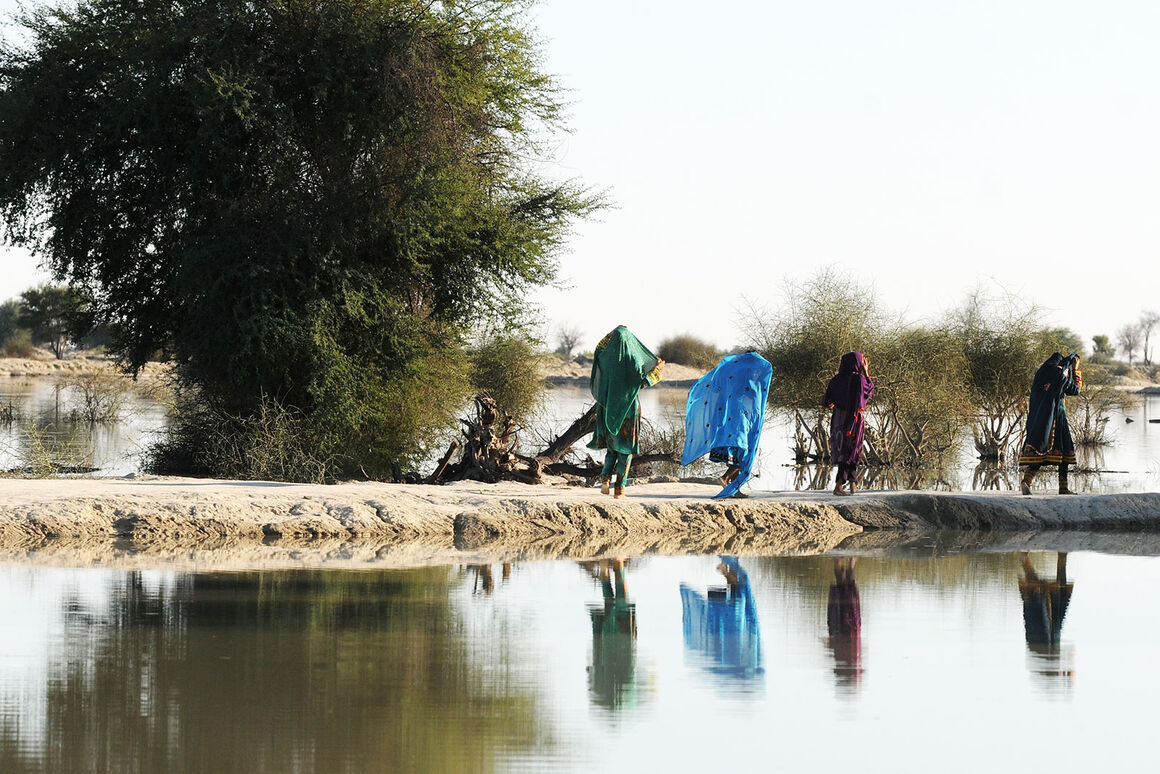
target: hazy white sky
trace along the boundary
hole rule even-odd
[[[545,42],[546,66],[571,92],[571,135],[561,138],[555,159],[561,172],[608,190],[618,207],[579,227],[561,267],[566,288],[537,294],[551,320],[578,325],[592,342],[618,322],[629,325],[648,343],[687,331],[728,346],[738,340],[737,310],[743,299],[776,305],[787,279],[800,280],[831,264],[876,289],[885,304],[915,320],[937,317],[978,284],[1017,293],[1051,310],[1047,322],[1071,327],[1085,336],[1114,330],[1146,308],[1158,309],[1160,237],[1160,45],[1160,4],[1144,0],[1101,3],[1035,0],[932,2],[928,0],[745,0],[715,5],[687,0],[544,0],[535,15]],[[32,258],[6,255],[0,297],[10,297],[34,281]]]

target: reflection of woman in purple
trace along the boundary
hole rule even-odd
[[[874,394],[874,384],[869,375],[868,360],[861,352],[851,352],[842,356],[838,372],[830,381],[821,403],[832,409],[830,436],[830,460],[839,467],[834,490],[835,495],[848,495],[854,492],[857,467],[861,460],[865,428],[864,409]],[[848,484],[849,491],[843,490],[843,484]]]
[[[827,643],[832,650],[835,662],[835,671],[839,685],[856,686],[862,674],[860,637],[861,629],[860,599],[854,576],[854,558],[847,557],[834,559],[835,582],[830,586],[827,611],[827,623],[829,638]]]

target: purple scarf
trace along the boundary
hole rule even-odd
[[[822,401],[823,405],[845,410],[848,416],[846,429],[847,435],[852,434],[864,409],[874,394],[874,382],[865,374],[864,357],[861,352],[850,352],[842,356],[838,372],[830,381]]]

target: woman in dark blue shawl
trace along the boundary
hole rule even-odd
[[[1076,494],[1068,488],[1068,467],[1076,461],[1075,446],[1070,430],[1063,401],[1064,395],[1078,395],[1082,387],[1082,373],[1079,368],[1079,354],[1073,353],[1065,358],[1059,353],[1053,353],[1036,372],[1030,392],[1024,444],[1020,452],[1019,463],[1026,466],[1020,489],[1023,495],[1031,495],[1031,484],[1036,473],[1045,464],[1059,465],[1059,494]]]
[[[870,377],[868,359],[860,352],[850,352],[841,357],[838,373],[830,380],[821,403],[832,409],[830,433],[830,460],[839,467],[834,491],[834,495],[846,495],[854,493],[857,468],[861,461],[865,428],[864,410],[874,394],[874,383]],[[843,484],[848,484],[849,491],[843,490]]]

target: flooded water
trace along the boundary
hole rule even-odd
[[[143,452],[167,423],[165,407],[140,392],[127,391],[119,422],[91,424],[76,420],[77,390],[51,378],[0,379],[0,411],[11,405],[16,421],[0,422],[0,471],[24,466],[41,451],[63,466],[93,468],[97,476],[118,476],[142,470]],[[1072,473],[1072,488],[1087,492],[1160,491],[1160,425],[1148,421],[1160,418],[1160,396],[1148,396],[1126,414],[1117,414],[1110,422],[1112,445],[1101,447],[1080,447],[1081,466],[1100,472]],[[936,475],[905,470],[865,471],[864,489],[936,488],[967,491],[985,489],[1011,490],[1018,483],[1013,468],[980,467],[967,443],[958,462]],[[776,491],[831,488],[834,473],[827,467],[792,465],[792,425],[771,415],[763,436],[760,460],[750,484],[754,489]],[[587,388],[559,387],[548,390],[545,404],[523,436],[531,448],[539,449],[585,411],[592,402]],[[658,387],[641,392],[643,418],[661,428],[683,428],[686,389]],[[1040,476],[1042,487],[1055,482],[1050,470]],[[720,469],[681,472],[682,476],[697,473],[719,475]]]
[[[69,385],[66,378],[39,377],[35,378],[0,378],[0,412],[5,420],[10,410],[11,420],[0,422],[0,470],[22,468],[44,456],[67,468],[94,468],[98,476],[117,476],[140,471],[144,449],[166,424],[166,410],[158,401],[131,389],[124,392],[117,421],[92,423],[84,421],[78,416],[82,403],[78,389]]]
[[[584,564],[562,561],[361,572],[328,570],[203,574],[0,566],[0,769],[4,772],[195,772],[706,771],[740,767],[781,770],[1089,772],[1153,759],[1151,701],[1160,686],[1151,646],[1160,634],[1151,596],[1160,583],[1160,559],[1081,553],[1037,553],[843,558],[647,557]]]

